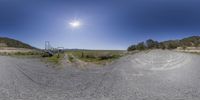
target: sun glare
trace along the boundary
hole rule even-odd
[[[70,25],[71,26],[75,28],[80,27],[81,23],[78,21],[73,21],[69,23]]]

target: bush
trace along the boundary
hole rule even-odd
[[[54,56],[48,53],[44,52],[40,55],[43,57],[51,57]]]
[[[87,58],[96,58],[95,55],[90,55],[88,54],[84,57]]]
[[[130,46],[129,46],[127,50],[130,51],[137,50],[137,49],[136,45],[132,45]]]
[[[98,57],[100,60],[112,59],[114,56],[110,55],[102,55]]]
[[[168,49],[175,49],[179,46],[176,44],[170,43],[167,48]]]
[[[70,55],[69,54],[68,58],[70,62],[74,62],[74,58]]]
[[[145,50],[146,48],[145,44],[143,43],[145,42],[142,42],[138,43],[137,47],[136,45],[137,50]]]
[[[159,42],[155,41],[151,39],[148,39],[146,42],[147,48],[150,49],[158,48],[159,46]]]

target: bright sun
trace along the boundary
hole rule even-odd
[[[71,26],[75,28],[79,27],[81,24],[79,21],[73,21],[69,23],[70,25]]]

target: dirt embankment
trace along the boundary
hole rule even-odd
[[[200,53],[200,47],[187,47],[183,49],[182,47],[179,47],[175,50],[178,51],[184,52],[195,53]]]

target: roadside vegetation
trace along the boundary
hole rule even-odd
[[[116,50],[69,50],[65,52],[69,55],[68,56],[70,62],[74,62],[75,59],[81,60],[81,61],[93,63],[98,64],[105,64],[121,57],[124,55],[124,51]]]
[[[20,56],[23,57],[21,56],[32,57],[40,57],[43,53],[39,51],[30,51],[28,52],[0,52],[0,55],[9,56]]]
[[[137,44],[132,45],[127,48],[128,51],[141,50],[157,49],[176,49],[177,47],[181,47],[182,49],[186,49],[188,47],[200,47],[200,36],[193,36],[191,37],[186,38],[179,40],[171,40],[160,42],[150,39],[146,40],[145,42],[141,42]]]
[[[59,64],[59,63],[62,59],[64,56],[64,54],[63,53],[59,53],[58,55],[58,53],[53,55],[52,56],[47,53],[46,53],[42,51],[30,51],[28,52],[0,52],[0,55],[7,56],[18,57],[33,58],[31,57],[42,58],[44,60],[46,61],[44,62],[50,62],[55,64]]]
[[[69,61],[73,63],[74,61],[75,63],[75,60],[72,54],[69,54],[68,57]]]
[[[53,55],[51,55],[45,52],[41,51],[37,50],[39,51],[20,52],[0,52],[0,55],[8,56],[19,57],[35,57],[43,59],[43,61],[48,62],[55,64],[60,64],[61,60],[64,58],[65,54],[67,54],[68,60],[69,62],[74,63],[79,60],[85,62],[99,64],[105,64],[113,61],[125,55],[125,51],[117,50],[68,50],[63,53],[57,53]]]
[[[56,53],[58,54],[55,54],[52,56],[47,57],[47,61],[55,64],[60,64],[60,61],[63,59],[64,55],[65,54],[60,53]]]

